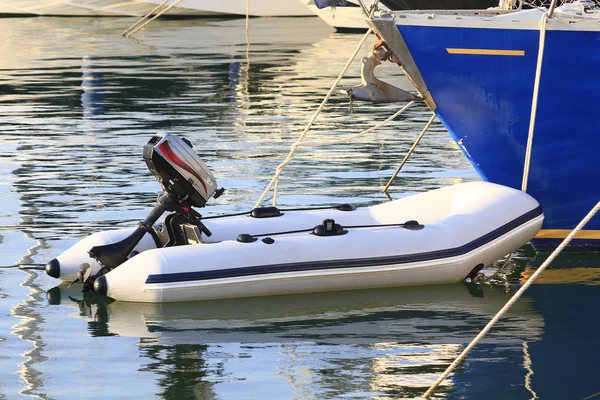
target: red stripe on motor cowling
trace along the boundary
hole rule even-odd
[[[207,188],[203,180],[199,174],[192,168],[177,156],[170,147],[169,143],[165,141],[158,146],[159,150],[162,152],[165,157],[179,167],[185,170],[195,176],[201,183],[205,190],[208,194]]]

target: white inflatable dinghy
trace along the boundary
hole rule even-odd
[[[167,217],[162,228],[147,227],[150,216],[137,228],[100,232],[87,237],[50,262],[46,269],[49,275],[67,281],[80,280],[86,282],[93,276],[93,289],[117,300],[140,302],[173,302],[400,286],[454,283],[475,275],[479,270],[527,243],[539,230],[543,221],[543,213],[537,201],[527,194],[514,189],[486,182],[471,182],[429,191],[374,206],[355,209],[348,205],[322,209],[284,210],[268,207],[230,216],[198,218],[195,224]],[[172,234],[161,235],[170,225]],[[172,210],[165,200],[162,209]]]
[[[149,302],[169,302],[342,290],[410,285],[423,285],[459,282],[476,270],[488,265],[528,242],[541,227],[543,216],[539,204],[526,193],[483,181],[456,185],[411,196],[379,205],[347,211],[334,209],[307,211],[284,211],[277,217],[256,218],[245,215],[204,220],[205,224],[214,234],[203,243],[157,249],[150,235],[146,235],[135,250],[138,254],[96,281],[106,295],[118,300]],[[93,234],[57,257],[63,280],[75,280],[81,263],[89,263],[95,272],[102,267],[86,253],[91,247],[118,242],[130,235],[134,229],[122,229]],[[312,230],[326,219],[333,219],[346,233],[319,237]],[[402,225],[409,220],[417,220],[418,224]],[[288,231],[302,231],[295,233],[278,233]]]

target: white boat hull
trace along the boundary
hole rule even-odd
[[[460,282],[476,268],[488,265],[526,243],[537,233],[544,219],[538,203],[528,195],[517,190],[483,182],[471,182],[423,193],[375,206],[352,211],[322,210],[287,212],[280,217],[254,218],[239,216],[205,220],[205,225],[214,233],[209,242],[199,244],[156,249],[148,234],[138,246],[140,253],[99,279],[107,295],[118,300],[141,302],[172,302],[361,289],[397,286],[412,286]],[[116,242],[129,234],[131,229],[92,235],[58,257],[62,280],[73,279],[81,262],[88,262],[96,272],[101,267],[86,254],[92,245]],[[312,228],[327,218],[332,218],[349,230],[345,235],[323,237],[306,232],[287,234],[270,234],[275,243],[269,244],[260,240],[268,233]],[[357,225],[401,224],[409,220],[415,220],[424,225],[423,229],[415,230],[397,226],[384,226],[365,228],[351,228]],[[248,244],[234,240],[241,233],[257,235],[259,239]]]
[[[488,265],[526,243],[536,234],[541,225],[541,219],[502,237],[486,246],[461,256],[445,259],[436,259],[422,262],[364,267],[320,270],[312,270],[305,272],[273,273],[266,275],[171,283],[147,283],[150,275],[165,275],[165,264],[152,264],[157,258],[153,251],[143,254],[143,258],[134,263],[126,264],[107,274],[108,288],[107,295],[118,300],[140,302],[174,302],[303,293],[338,291],[403,286],[418,286],[461,282],[478,265]],[[173,260],[168,253],[163,255],[169,258],[169,264]],[[143,264],[144,272],[138,271]],[[257,242],[256,246],[263,245]]]
[[[63,16],[142,16],[153,10],[157,5],[161,4],[163,0],[136,0],[132,1],[114,0],[12,0],[0,3],[0,14],[9,15]],[[165,15],[176,16],[213,16],[236,15],[241,16],[246,15],[246,0],[183,0],[167,11]],[[249,0],[249,16],[313,16],[314,14],[296,0]],[[171,0],[167,5],[175,1]]]
[[[320,9],[316,6],[312,0],[299,0],[305,5],[308,10],[317,15],[326,23],[338,31],[364,31],[368,30],[369,26],[361,7],[327,7]],[[379,7],[386,9],[384,5]]]

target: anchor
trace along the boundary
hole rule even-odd
[[[379,41],[370,53],[368,57],[363,57],[361,61],[362,62],[361,75],[362,81],[361,85],[351,87],[341,88],[341,92],[347,95],[353,100],[373,102],[406,102],[424,100],[419,96],[415,95],[380,80],[375,76],[374,71],[376,67],[380,65],[382,61],[393,58],[393,55],[382,46],[386,43]]]

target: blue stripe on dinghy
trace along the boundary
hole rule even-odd
[[[454,248],[414,254],[353,259],[328,260],[266,265],[215,270],[149,275],[145,284],[170,283],[228,278],[278,273],[345,268],[353,268],[399,264],[432,260],[453,257],[465,254],[494,240],[542,214],[542,207],[538,207],[524,214],[510,222],[464,245]]]

